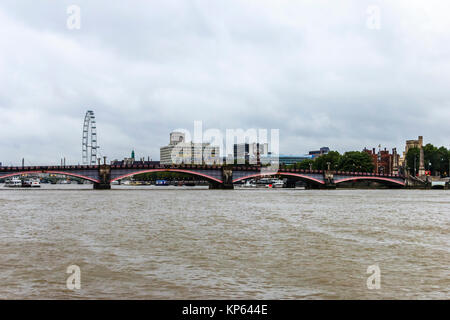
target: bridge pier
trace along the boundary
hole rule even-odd
[[[211,182],[209,185],[209,189],[227,190],[231,190],[234,189],[234,185],[232,184],[225,184],[221,183]]]
[[[286,184],[282,187],[287,188],[295,188],[296,186],[296,180],[291,178],[287,178]]]
[[[321,188],[326,189],[336,189],[336,184],[334,181],[334,176],[333,172],[328,169],[328,170],[324,172],[324,181],[325,183],[323,187]],[[330,167],[330,164],[328,164],[328,167]]]
[[[223,167],[222,168],[222,183],[216,182],[211,182],[209,185],[209,189],[222,189],[222,190],[226,189],[230,190],[234,189],[233,178],[233,173],[232,166],[225,166]]]
[[[111,189],[111,166],[106,164],[104,164],[99,166],[99,183],[94,183],[94,189],[97,190],[107,190]]]
[[[106,184],[94,183],[94,190],[107,190],[111,189],[111,185],[110,184]]]

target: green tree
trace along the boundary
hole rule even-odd
[[[425,169],[431,172],[432,175],[436,175],[440,174],[441,176],[448,175],[449,169],[449,150],[444,147],[437,148],[431,144],[427,144],[424,148]]]
[[[339,152],[335,151],[330,151],[329,153],[322,155],[318,157],[314,160],[314,169],[321,170],[328,170],[328,163],[329,161],[330,165],[331,170],[338,170],[338,168],[341,156]]]
[[[312,166],[314,170],[314,164],[316,162],[312,159],[307,159],[300,162],[298,162],[292,165],[287,166],[287,168],[298,169],[309,170],[311,166]]]
[[[298,169],[309,170],[312,168],[313,170],[315,167],[315,161],[312,159],[308,159],[296,164]]]
[[[339,165],[338,166],[339,170],[345,171],[368,172],[373,172],[374,168],[373,158],[367,152],[351,151],[346,153],[340,157]]]
[[[431,174],[434,175],[436,171],[440,171],[440,161],[438,153],[438,148],[437,148],[431,144],[428,144],[423,147],[424,153],[424,162],[425,168],[427,171],[431,171]]]
[[[449,176],[450,168],[449,169],[450,161],[450,150],[449,150],[444,147],[440,147],[438,150],[440,166],[440,172],[441,176]]]
[[[407,153],[406,156],[406,163],[410,174],[414,175],[414,172],[418,173],[420,162],[420,149],[418,148],[410,148]]]

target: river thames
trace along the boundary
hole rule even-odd
[[[0,299],[66,299],[70,298],[103,299],[420,299],[450,299],[450,192],[442,190],[331,190],[263,189],[211,190],[181,187],[133,187],[115,186],[111,191],[94,191],[90,185],[44,186],[38,190],[14,190],[0,187]],[[73,291],[66,288],[67,268],[72,264],[81,268],[81,289]],[[381,289],[369,290],[367,286],[367,267],[378,264],[381,274]]]

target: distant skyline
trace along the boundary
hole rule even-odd
[[[27,165],[58,164],[64,156],[67,163],[81,163],[81,139],[85,110],[94,109],[97,121],[99,152],[110,160],[128,156],[134,148],[137,158],[150,156],[154,160],[159,159],[159,148],[168,143],[170,131],[179,128],[192,130],[195,119],[203,121],[204,129],[251,128],[280,129],[280,154],[305,154],[325,146],[341,152],[381,146],[403,152],[406,141],[424,135],[424,142],[450,148],[450,19],[450,3],[442,1],[307,1],[268,0],[136,1],[132,3],[103,1],[3,0],[0,4],[0,106],[2,123],[0,127],[0,161],[4,165],[19,164],[24,157]],[[81,10],[80,29],[69,29],[67,7],[76,4]],[[378,25],[373,26],[374,6]]]

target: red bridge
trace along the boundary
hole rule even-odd
[[[375,181],[391,187],[405,187],[405,177],[398,175],[378,174],[354,172],[288,169],[281,168],[275,171],[268,171],[267,167],[253,166],[236,166],[178,165],[164,165],[144,163],[129,165],[125,164],[119,165],[105,165],[47,166],[0,167],[0,179],[26,174],[30,175],[44,173],[66,175],[88,180],[94,183],[94,189],[111,189],[111,182],[143,173],[160,172],[178,172],[193,175],[209,181],[211,189],[233,189],[233,184],[247,179],[273,175],[277,175],[286,178],[288,187],[293,187],[298,179],[304,182],[311,188],[333,188],[342,183],[355,181]]]

